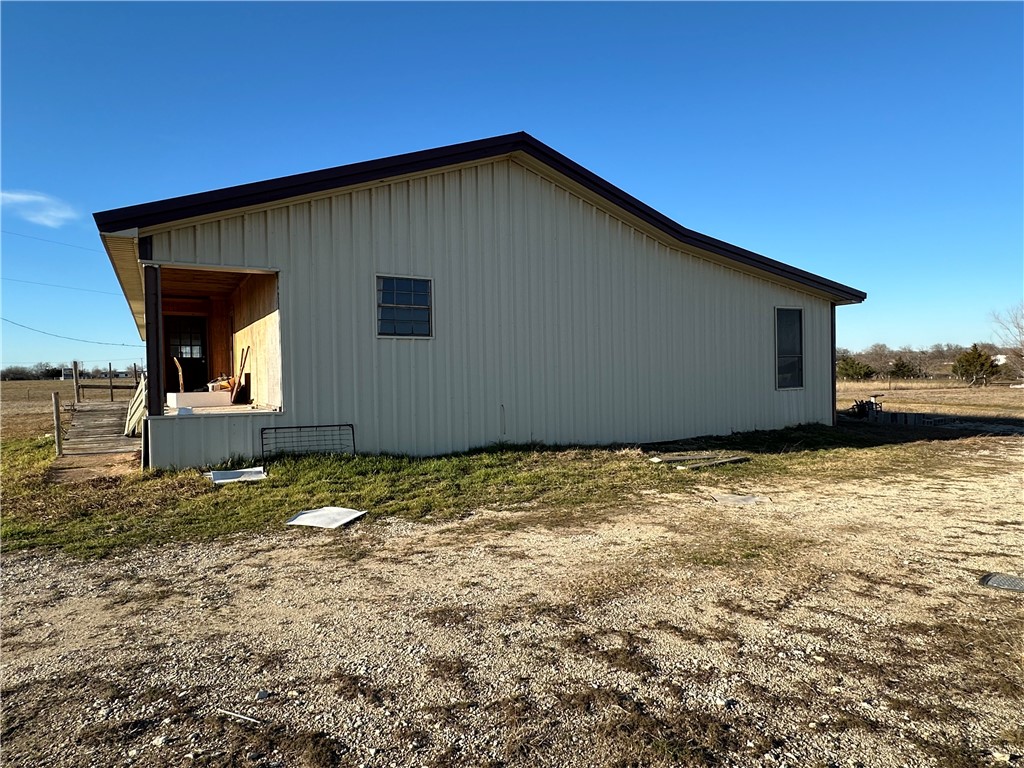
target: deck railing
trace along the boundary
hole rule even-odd
[[[143,374],[129,404],[124,432],[125,436],[133,437],[138,434],[139,427],[146,413],[146,404],[147,378]]]

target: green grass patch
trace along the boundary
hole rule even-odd
[[[858,426],[850,428],[806,427],[686,441],[672,449],[723,449],[751,456],[751,462],[691,472],[649,462],[647,454],[636,448],[560,448],[500,446],[459,455],[423,459],[393,456],[312,456],[280,459],[270,464],[268,480],[215,487],[194,470],[141,473],[59,485],[47,481],[46,472],[53,459],[49,440],[5,440],[0,460],[3,484],[3,511],[0,532],[5,550],[33,548],[57,549],[76,556],[97,557],[116,551],[176,541],[208,540],[237,533],[280,530],[285,520],[301,510],[331,505],[369,510],[368,521],[383,517],[438,521],[462,518],[483,507],[513,512],[483,524],[488,528],[554,527],[592,523],[596,512],[635,503],[641,490],[678,493],[713,482],[720,487],[758,488],[798,475],[816,482],[910,473],[940,473],[950,466],[949,453],[956,443],[915,439],[907,432],[894,433]],[[759,543],[752,541],[743,550],[760,557]],[[721,553],[707,552],[709,563],[723,559]]]
[[[58,549],[76,556],[93,557],[150,544],[211,539],[238,533],[278,530],[285,520],[301,510],[331,505],[370,510],[369,520],[385,517],[438,521],[461,518],[482,507],[508,510],[527,503],[557,509],[588,509],[624,499],[643,488],[684,489],[693,479],[660,470],[638,450],[501,448],[453,456],[421,459],[391,456],[313,456],[280,459],[270,464],[268,480],[215,487],[195,469],[171,472],[151,471],[68,484],[52,484],[46,478],[50,447],[44,440],[5,444],[2,457],[4,511],[0,532],[6,551],[30,548]]]

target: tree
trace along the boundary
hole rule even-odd
[[[874,370],[871,366],[856,359],[849,355],[844,355],[837,360],[836,374],[838,378],[846,380],[864,380],[872,378],[875,374]]]
[[[924,355],[924,365],[927,375],[945,377],[950,376],[952,366],[955,360],[966,348],[960,345],[936,343]]]
[[[54,365],[48,362],[41,362],[35,364],[32,368],[32,378],[45,380],[50,379],[57,379],[61,378],[64,364]]]
[[[888,374],[893,378],[904,379],[920,378],[922,374],[920,366],[912,362],[899,354],[893,361],[888,370]]]
[[[13,365],[3,368],[0,372],[0,378],[6,381],[17,380],[26,380],[34,378],[33,373],[27,366]]]
[[[1006,355],[1006,365],[1016,378],[1024,378],[1024,302],[1004,312],[993,312],[992,319],[995,326],[995,334]]]
[[[859,360],[869,366],[877,372],[885,373],[894,357],[895,353],[885,343],[875,343],[857,355]]]
[[[971,386],[979,383],[987,385],[989,379],[993,377],[998,371],[999,367],[992,358],[991,354],[979,348],[979,344],[973,344],[971,348],[957,357],[952,370],[953,375],[964,380],[968,380]]]
[[[927,376],[927,364],[928,352],[922,349],[916,350],[909,346],[903,346],[898,351],[897,360],[901,358],[913,368],[914,372],[912,376],[901,376],[901,378],[923,378]],[[896,376],[893,372],[891,375]]]

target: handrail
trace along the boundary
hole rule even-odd
[[[147,379],[144,374],[140,379],[138,386],[129,403],[124,432],[125,436],[133,437],[137,435],[139,427],[143,418],[146,414],[146,403]]]

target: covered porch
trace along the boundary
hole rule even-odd
[[[280,322],[277,273],[263,272],[162,266],[146,268],[146,338],[150,385],[149,416],[232,412],[238,409],[276,411],[282,408]]]
[[[270,269],[158,262],[153,257],[152,239],[133,229],[111,233],[100,233],[146,349],[147,386],[143,427],[143,465],[160,467],[210,464],[232,455],[256,455],[258,428],[279,423],[283,407],[279,271]]]
[[[282,410],[280,310],[278,300],[278,273],[270,272],[146,265],[144,269],[147,360],[151,372],[143,444],[143,463],[159,467],[207,464],[231,455],[258,455],[257,436],[261,427],[276,424]]]

